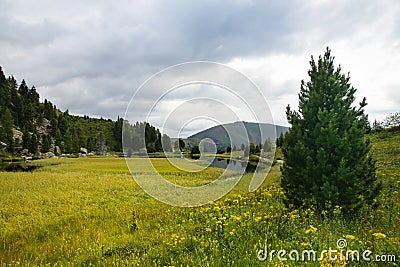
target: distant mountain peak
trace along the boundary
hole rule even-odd
[[[241,121],[235,121],[235,122],[218,125],[214,126],[195,134],[188,137],[187,139],[194,142],[198,142],[205,138],[210,138],[216,143],[218,147],[236,146],[240,146],[243,144],[247,145],[250,141],[256,144],[264,144],[265,140],[269,137],[274,141],[282,133],[287,131],[289,129],[287,127],[275,125],[268,123],[261,123]]]

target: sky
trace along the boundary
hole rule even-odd
[[[253,1],[249,0],[209,1],[176,1],[132,0],[107,1],[103,0],[71,1],[44,0],[38,1],[0,0],[0,63],[6,75],[13,75],[19,82],[24,78],[29,86],[35,86],[42,99],[46,98],[62,110],[68,109],[70,114],[83,115],[115,119],[119,116],[123,117],[134,94],[152,76],[174,65],[192,61],[209,61],[219,63],[234,69],[246,76],[257,86],[267,101],[274,123],[287,126],[285,108],[289,103],[292,108],[297,107],[301,79],[308,80],[307,72],[312,54],[316,59],[329,46],[335,58],[336,67],[340,64],[344,73],[350,72],[350,81],[357,90],[357,104],[365,95],[368,105],[365,109],[371,121],[375,119],[382,120],[386,115],[400,110],[400,12],[400,0],[374,0]],[[168,102],[160,103],[158,107],[177,107],[184,102],[192,108],[184,109],[187,114],[198,116],[195,111],[201,109],[187,99],[195,98],[200,90],[188,87],[185,91],[186,99],[176,93],[169,96]],[[186,135],[207,127],[216,122],[209,113],[208,121],[200,120],[184,131]],[[232,102],[223,104],[240,119],[246,117],[246,110]],[[146,118],[146,109],[135,109],[130,120]],[[148,89],[147,95],[152,99],[158,99],[159,90]],[[220,93],[216,88],[203,90],[211,98]],[[163,125],[165,119],[153,115],[154,125]],[[219,122],[229,122],[233,117],[227,116]],[[217,104],[212,107],[217,114],[220,108]],[[137,103],[146,103],[145,99],[135,99]]]

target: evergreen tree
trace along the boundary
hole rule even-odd
[[[47,135],[43,135],[42,137],[42,141],[41,152],[44,153],[49,152],[51,145],[51,140],[49,136]]]
[[[180,151],[179,146],[179,140],[177,140],[176,142],[175,140],[174,147],[174,151],[176,151],[176,153],[179,149]]]
[[[282,147],[284,140],[284,133],[282,132],[278,138],[276,140],[276,146],[278,147]]]
[[[66,142],[62,141],[59,147],[62,154],[64,154],[66,150],[65,147],[65,143]]]
[[[63,147],[62,151],[66,153],[74,153],[74,146],[72,137],[71,133],[69,129],[67,129],[66,132],[63,137],[63,141],[61,145]]]
[[[190,154],[193,155],[197,155],[201,153],[199,148],[200,147],[196,145],[192,147]]]
[[[180,151],[183,151],[185,149],[186,145],[184,141],[182,140],[184,139],[179,138],[178,142],[179,141],[178,145],[179,143],[179,147]]]
[[[60,129],[56,129],[55,140],[55,145],[61,147],[61,143],[63,140],[63,139]]]
[[[254,143],[252,142],[250,142],[249,150],[249,154],[255,154],[256,152],[256,147]]]
[[[50,132],[52,137],[56,137],[57,131],[59,131],[58,126],[58,122],[56,118],[54,117],[50,120],[50,124],[51,130]],[[61,132],[60,133],[61,135]]]
[[[24,129],[23,131],[22,142],[22,146],[24,149],[28,149],[29,151],[29,147],[31,142],[31,136],[29,132]]]
[[[105,155],[107,152],[107,147],[105,143],[105,142],[102,131],[101,133],[100,131],[96,139],[95,145],[96,153],[100,155]]]
[[[6,83],[6,76],[5,76],[1,66],[0,67],[0,91]],[[4,106],[4,104],[5,103],[1,102],[0,103],[1,104]],[[0,95],[0,99],[2,99],[2,95]],[[1,92],[3,92],[2,90]]]
[[[268,137],[265,142],[263,148],[264,146],[264,152],[271,152],[272,150],[272,142],[270,137]]]
[[[112,129],[114,139],[116,142],[116,144],[114,148],[115,151],[122,151],[122,135],[123,119],[118,117],[117,121],[114,124],[113,131]]]
[[[33,133],[31,136],[29,145],[28,149],[30,153],[35,154],[37,151],[38,153],[38,146],[39,144],[38,139],[36,133]]]
[[[157,128],[157,137],[155,141],[154,148],[155,146],[155,151],[160,152],[164,151],[163,150],[162,145],[162,138],[161,134]]]
[[[21,102],[21,106],[19,111],[20,115],[19,117],[20,121],[19,123],[20,127],[24,127],[25,128],[29,131],[30,130],[34,131],[34,127],[31,127],[29,120],[29,118],[30,114],[26,114],[29,112],[26,110],[29,103],[28,101],[28,97],[29,89],[26,83],[23,79],[18,89],[18,93],[20,96],[22,101]]]
[[[382,123],[375,119],[373,123],[372,129],[376,131],[379,130],[381,130],[383,128]]]
[[[255,146],[255,149],[254,154],[259,154],[261,152],[262,146],[263,145],[259,144]]]
[[[43,105],[43,114],[44,118],[49,119],[47,120],[52,121],[54,118],[54,108],[51,102],[46,99],[45,98]]]
[[[285,136],[282,150],[285,157],[285,162],[282,169],[282,184],[286,197],[286,203],[289,207],[314,206],[320,211],[324,210],[329,212],[339,205],[345,214],[351,215],[367,204],[372,204],[380,186],[376,183],[375,162],[370,156],[370,144],[368,139],[364,136],[367,117],[364,113],[363,109],[366,105],[365,97],[358,108],[352,106],[355,96],[356,89],[349,84],[349,76],[342,75],[340,67],[335,70],[332,57],[328,48],[324,56],[320,56],[317,65],[312,57],[310,63],[311,69],[308,73],[310,77],[310,81],[306,83],[302,80],[299,98],[299,111],[292,111],[288,105],[286,113],[291,127]]]
[[[14,119],[14,124],[19,127],[22,128],[23,126],[22,116],[24,107],[23,106],[23,102],[20,96],[15,88],[13,88],[11,98],[12,96],[12,104],[10,108],[12,114]],[[17,82],[15,81],[10,81],[13,82]],[[12,85],[15,86],[17,85]]]
[[[95,138],[91,137],[90,136],[87,140],[86,149],[87,147],[88,151],[94,151],[95,149]]]
[[[58,123],[57,121],[58,129],[60,129],[62,135],[65,135],[67,131],[69,125],[68,124],[67,117],[66,119],[67,115],[65,113],[64,114],[60,114],[58,117]]]
[[[14,151],[14,144],[13,129],[14,123],[13,118],[9,109],[5,108],[0,118],[0,141],[5,142],[7,145],[7,151],[11,153],[15,152]]]
[[[163,151],[167,152],[171,152],[172,150],[170,137],[168,135],[164,134],[163,133],[162,140]]]

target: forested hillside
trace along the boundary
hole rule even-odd
[[[205,138],[209,138],[213,140],[219,147],[225,150],[229,146],[235,146],[238,148],[240,148],[242,144],[246,145],[251,142],[255,144],[264,144],[267,137],[270,137],[275,144],[275,139],[279,137],[283,133],[287,132],[288,128],[283,126],[276,125],[265,123],[246,122],[242,121],[237,121],[237,122],[220,125],[218,125],[202,131],[191,136],[187,139],[196,140],[200,140]]]
[[[34,86],[29,87],[26,81],[22,80],[20,83],[12,76],[7,78],[0,66],[0,140],[1,144],[0,151],[11,154],[22,154],[39,157],[43,154],[47,153],[58,154],[75,154],[81,152],[86,153],[93,152],[99,154],[103,154],[109,151],[122,151],[122,131],[123,119],[118,117],[115,122],[110,119],[96,118],[92,118],[88,116],[80,116],[70,115],[68,110],[64,111],[59,110],[55,105],[46,99],[40,103],[40,97]]]

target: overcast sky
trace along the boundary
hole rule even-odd
[[[322,54],[328,45],[344,72],[350,72],[351,82],[357,89],[357,101],[366,96],[368,104],[366,110],[371,120],[384,118],[388,113],[400,111],[400,1],[396,0],[274,1],[229,0],[225,1],[136,1],[126,0],[66,1],[44,0],[40,1],[0,0],[0,63],[6,75],[13,75],[20,82],[24,77],[30,87],[34,84],[43,99],[47,98],[62,110],[69,109],[70,113],[115,119],[124,114],[131,97],[138,87],[154,74],[172,65],[194,60],[218,62],[237,69],[254,81],[266,97],[276,124],[287,125],[284,109],[286,105],[297,106],[300,81],[307,78],[310,57]]]

